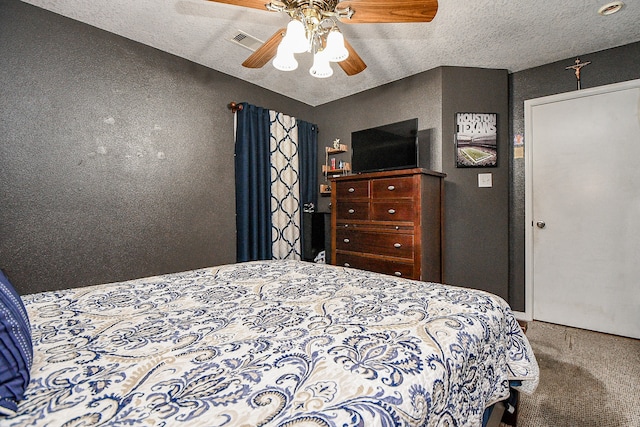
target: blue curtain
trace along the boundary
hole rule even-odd
[[[270,134],[269,129],[270,125],[269,110],[242,102],[242,109],[237,112],[235,152],[236,210],[237,245],[237,262],[267,259],[272,258],[271,243],[270,170]]]
[[[300,120],[297,120],[300,156],[301,160],[300,167],[300,188],[302,205],[307,206],[312,203],[314,207],[317,207],[318,188],[317,161],[318,150],[317,145],[318,129],[317,125]]]

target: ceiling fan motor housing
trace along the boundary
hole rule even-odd
[[[281,1],[277,0],[267,4],[267,9],[275,11],[283,11],[294,17],[296,13],[301,12],[307,20],[315,20],[317,24],[328,18],[350,19],[354,12],[350,7],[337,9],[340,0],[289,0]]]

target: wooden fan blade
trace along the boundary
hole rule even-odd
[[[266,4],[270,1],[266,0],[207,0],[214,2],[227,4],[234,5],[251,8],[263,10],[267,11]]]
[[[345,48],[348,50],[349,54],[348,58],[338,63],[338,64],[348,76],[351,76],[359,73],[363,71],[367,66],[351,45],[350,45],[346,39],[344,41]]]
[[[242,66],[249,68],[261,68],[267,63],[276,55],[278,46],[285,34],[287,28],[282,28],[277,31],[259,48],[242,63]]]
[[[347,23],[405,23],[430,22],[436,15],[438,8],[438,0],[345,0],[338,4],[338,8],[343,8],[350,6],[355,12],[351,19],[343,19],[342,22]]]

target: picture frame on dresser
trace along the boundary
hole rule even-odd
[[[497,121],[498,117],[497,113],[456,113],[455,118],[456,130],[454,139],[455,141],[455,149],[456,167],[460,168],[477,167],[497,167],[498,156],[497,145]]]

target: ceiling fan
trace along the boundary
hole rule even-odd
[[[208,0],[215,2],[288,14],[291,19],[286,28],[279,29],[261,46],[241,64],[246,68],[261,68],[274,57],[273,65],[284,72],[298,67],[293,53],[311,52],[314,56],[314,62],[310,72],[314,77],[325,78],[333,74],[329,62],[337,62],[346,74],[350,76],[357,74],[365,69],[366,65],[350,44],[345,40],[337,26],[337,21],[345,23],[407,23],[430,22],[436,15],[438,8],[438,0],[273,0],[268,4],[263,0]]]

